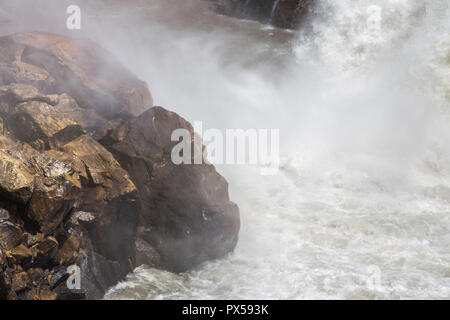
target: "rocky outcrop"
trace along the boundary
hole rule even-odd
[[[239,215],[237,206],[229,201],[227,183],[211,165],[175,165],[170,161],[172,131],[184,127],[194,134],[191,125],[178,115],[159,107],[152,107],[152,98],[145,84],[127,71],[104,50],[91,42],[42,33],[24,33],[0,38],[0,299],[99,299],[104,292],[136,267],[143,264],[172,271],[185,271],[206,260],[221,257],[235,248],[239,229]],[[72,281],[73,272],[80,277],[81,288],[77,289],[67,285],[67,281]],[[202,144],[193,144],[193,148],[203,148]]]
[[[43,95],[58,94],[65,93],[74,99],[78,105],[85,112],[85,119],[90,121],[81,124],[94,135],[102,135],[101,127],[109,121],[137,116],[153,103],[146,84],[138,79],[124,68],[118,61],[101,47],[87,40],[81,39],[69,39],[61,36],[42,33],[22,33],[0,38],[0,54],[2,67],[0,69],[0,85],[7,85],[16,83],[31,85]],[[48,98],[44,102],[55,106],[56,101]],[[14,100],[14,90],[10,90],[10,98]],[[38,101],[43,100],[38,97],[33,97]],[[37,111],[38,105],[31,108]],[[28,93],[34,95],[33,89]],[[68,96],[60,96],[61,100]]]
[[[252,19],[257,20],[263,23],[271,24],[280,28],[293,29],[297,28],[302,21],[303,17],[313,1],[314,0],[211,0],[215,3],[217,12],[223,14],[234,16],[239,18]]]

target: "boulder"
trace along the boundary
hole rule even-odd
[[[170,158],[173,146],[179,142],[171,142],[171,134],[175,129],[184,128],[194,137],[193,128],[185,119],[160,107],[154,107],[137,117],[124,122],[101,141],[112,152],[123,168],[127,170],[138,189],[141,205],[139,221],[141,231],[139,236],[159,252],[161,267],[178,272],[185,271],[207,260],[218,258],[233,250],[238,240],[239,224],[239,212],[237,206],[229,200],[227,181],[217,173],[214,166],[206,164],[196,165],[175,165]],[[203,148],[202,143],[192,144],[192,148]]]
[[[23,233],[20,227],[8,221],[4,221],[6,222],[0,222],[0,250],[6,251],[11,249],[17,246],[21,242],[23,237]]]
[[[94,110],[107,118],[134,116],[138,115],[147,108],[152,106],[152,98],[145,83],[139,80],[108,52],[93,42],[85,39],[74,39],[52,34],[32,32],[17,34],[0,39],[0,42],[9,42],[10,54],[9,60],[17,63],[36,68],[35,73],[48,82],[47,92],[56,93],[66,93],[73,97],[82,108]]]

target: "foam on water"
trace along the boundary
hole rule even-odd
[[[262,177],[258,167],[232,166],[218,168],[229,181],[231,197],[241,208],[242,228],[237,251],[222,259],[206,263],[190,273],[177,274],[141,267],[107,293],[106,299],[273,299],[346,298],[378,299],[450,298],[450,125],[449,121],[450,63],[450,8],[447,0],[334,1],[319,0],[307,24],[288,44],[275,41],[285,36],[281,31],[263,29],[254,32],[254,23],[242,22],[232,35],[222,29],[175,32],[163,23],[154,23],[146,35],[148,42],[159,45],[133,49],[135,66],[125,51],[118,56],[149,83],[158,104],[173,108],[191,120],[204,120],[208,127],[281,128],[283,157],[281,170],[276,176]],[[379,33],[373,31],[367,21],[375,5],[380,11]],[[115,45],[134,44],[131,30],[126,39],[118,40]],[[115,52],[113,43],[105,43]]]

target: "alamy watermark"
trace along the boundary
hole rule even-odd
[[[67,7],[66,12],[69,16],[66,21],[66,25],[67,29],[72,30],[80,30],[81,28],[81,8],[77,5],[71,5]]]
[[[69,275],[66,281],[66,285],[68,289],[73,290],[80,290],[81,288],[81,271],[79,266],[75,265],[72,265],[67,268],[67,272]]]
[[[172,132],[171,139],[174,142],[178,142],[172,150],[171,155],[172,162],[177,165],[184,164],[208,164],[221,165],[225,164],[230,165],[234,164],[241,165],[257,165],[261,166],[260,173],[263,175],[274,175],[278,173],[280,163],[279,146],[279,129],[227,129],[223,131],[214,128],[203,130],[203,123],[197,120],[194,124],[194,138],[189,130],[181,128]],[[201,148],[204,143],[207,148]]]

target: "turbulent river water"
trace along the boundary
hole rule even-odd
[[[158,103],[175,109],[190,120],[203,120],[209,128],[281,128],[282,167],[276,176],[261,176],[259,168],[242,166],[218,167],[229,181],[231,197],[241,208],[242,227],[237,250],[224,259],[206,263],[192,272],[177,274],[141,267],[106,294],[107,299],[273,299],[352,298],[375,299],[450,298],[450,123],[449,114],[450,84],[450,10],[448,1],[434,0],[347,1],[319,0],[300,31],[286,32],[246,21],[232,21],[190,8],[177,28],[166,21],[156,23],[160,32],[157,36],[149,29],[149,49],[139,53],[139,61],[147,67],[139,74],[148,81]]]
[[[108,6],[88,4],[83,31],[116,54],[124,64],[148,82],[156,103],[177,112],[190,121],[202,120],[206,128],[280,128],[282,158],[279,173],[273,176],[260,176],[260,168],[253,166],[217,166],[229,182],[231,198],[240,206],[242,225],[239,243],[235,251],[222,259],[206,263],[189,273],[175,274],[140,266],[123,281],[107,292],[105,299],[410,299],[450,298],[450,3],[446,0],[318,0],[301,29],[294,31],[283,31],[253,22],[213,15],[202,1],[148,1],[108,1]]]

